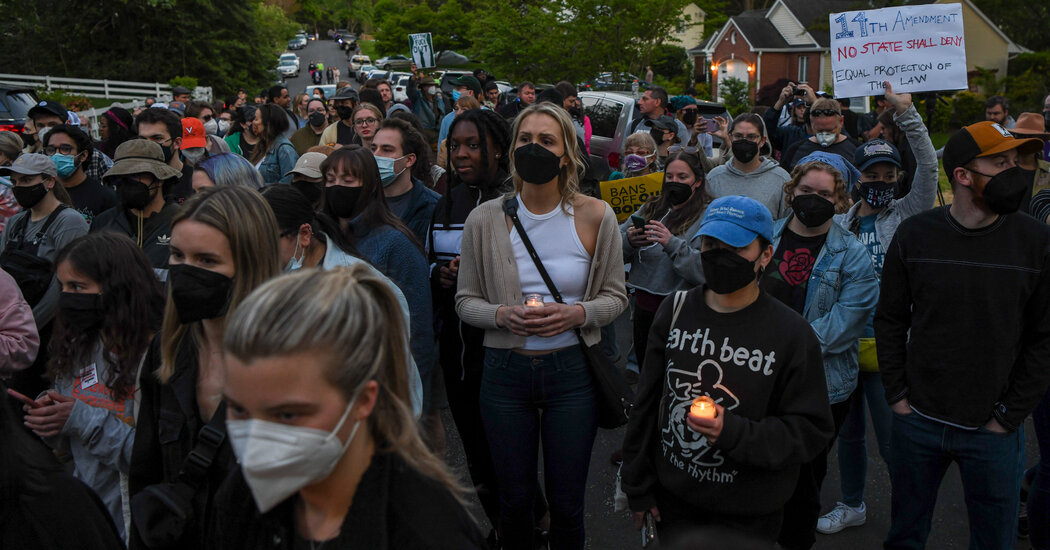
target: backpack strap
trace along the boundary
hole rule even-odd
[[[670,327],[673,328],[676,323],[684,303],[687,292],[688,291],[680,290],[675,293],[673,305],[674,305],[672,321]]]

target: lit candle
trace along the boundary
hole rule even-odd
[[[712,419],[716,417],[717,410],[715,406],[715,402],[708,396],[701,396],[694,399],[690,408],[690,414],[696,417],[703,418]]]
[[[541,307],[544,305],[543,298],[542,294],[527,294],[524,298],[524,303],[525,307],[533,308],[536,307]]]

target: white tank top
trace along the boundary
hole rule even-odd
[[[580,240],[576,230],[572,208],[569,204],[563,209],[561,204],[546,214],[533,214],[525,206],[517,196],[519,218],[546,270],[560,292],[565,303],[571,305],[584,300],[592,258]],[[510,239],[516,260],[522,295],[535,293],[544,296],[544,302],[555,302],[519,235],[516,228],[511,228]],[[523,349],[540,351],[559,349],[579,344],[574,331],[569,330],[553,337],[528,336]]]

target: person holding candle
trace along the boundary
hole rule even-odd
[[[958,464],[969,518],[972,548],[1009,548],[1015,546],[1024,443],[1021,426],[1043,397],[1050,382],[1050,229],[1043,222],[1017,211],[1030,192],[1025,176],[1017,164],[1017,157],[1039,151],[1043,144],[1038,139],[1016,139],[1003,126],[986,120],[963,128],[950,137],[943,151],[943,164],[954,193],[954,203],[913,216],[900,224],[887,252],[882,277],[882,294],[874,320],[879,368],[892,411],[890,474],[892,487],[891,526],[883,548],[922,548],[928,536],[940,483],[951,462]]]
[[[647,512],[656,519],[661,545],[669,547],[696,527],[717,524],[773,542],[779,534],[785,506],[794,489],[801,465],[815,457],[832,437],[834,426],[828,401],[820,341],[805,319],[757,286],[759,278],[772,259],[773,220],[766,206],[742,195],[718,198],[709,205],[699,229],[705,284],[688,291],[678,291],[660,305],[652,325],[634,408],[624,436],[622,485],[639,529]]]
[[[879,288],[870,253],[865,245],[833,220],[833,214],[846,212],[850,199],[848,191],[859,180],[860,172],[838,154],[816,151],[800,159],[784,189],[785,203],[791,207],[792,214],[776,223],[773,244],[776,250],[769,269],[764,272],[760,282],[764,290],[805,317],[818,335],[823,353],[827,389],[837,433],[849,411],[851,395],[856,387],[859,372],[858,342],[878,299]],[[787,550],[809,549],[815,542],[815,529],[821,511],[820,488],[826,474],[829,446],[802,467],[795,493],[785,508],[785,517],[779,544]]]
[[[481,412],[499,484],[501,534],[504,550],[533,549],[538,443],[542,436],[547,496],[550,506],[550,544],[555,548],[580,549],[584,548],[584,496],[591,452],[597,428],[596,390],[575,329],[581,329],[583,344],[593,346],[600,341],[600,327],[611,323],[627,306],[620,238],[611,206],[580,193],[577,179],[583,165],[572,121],[564,108],[543,102],[525,109],[515,120],[510,158],[514,193],[481,204],[470,213],[463,232],[455,310],[464,322],[485,329],[485,357],[480,392]],[[505,208],[514,210],[565,304],[547,300],[541,308],[525,308],[522,295],[533,293],[551,295]]]
[[[387,280],[363,263],[329,270],[305,270],[270,281],[251,294],[230,316],[224,339],[225,397],[228,402],[227,433],[240,465],[219,490],[209,533],[214,548],[330,548],[481,550],[487,547],[476,524],[467,511],[465,495],[452,472],[424,443],[414,416],[406,373],[408,330],[401,307]]]

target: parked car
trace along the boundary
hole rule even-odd
[[[299,66],[290,60],[280,60],[278,67],[278,71],[282,77],[297,77],[299,74]]]
[[[301,48],[300,42],[298,38],[294,38],[289,40],[287,45],[287,49],[292,50],[302,49]]]
[[[375,65],[386,70],[399,69],[409,69],[413,62],[411,59],[402,55],[392,55],[376,60]]]
[[[642,116],[637,105],[637,99],[641,97],[641,93],[609,91],[605,92],[581,91],[578,97],[583,105],[584,113],[590,118],[592,130],[590,146],[590,155],[593,167],[610,170],[618,170],[624,141],[634,121]],[[731,120],[730,115],[723,104],[704,101],[697,101],[698,115],[712,121],[717,115]],[[718,158],[722,141],[718,138],[714,138],[713,157]],[[599,175],[600,179],[609,176],[607,172]]]
[[[34,89],[9,86],[0,86],[0,131],[11,131],[19,134],[23,133],[28,111],[39,102]]]
[[[338,29],[335,32],[334,36],[333,34],[333,40],[337,42],[339,41],[341,36],[345,36],[351,34],[349,30],[345,29]]]
[[[393,94],[393,100],[396,102],[404,102],[408,99],[407,92],[407,88],[411,75],[404,73],[395,73],[390,78]]]
[[[450,95],[454,87],[452,82],[456,80],[461,76],[466,75],[473,75],[472,71],[450,69],[444,71],[440,78],[439,83],[441,91]]]
[[[649,84],[639,77],[629,73],[619,73],[603,72],[593,79],[587,82],[580,84],[578,88],[582,91],[627,91],[632,90],[635,83],[638,83],[638,90],[643,90],[648,89]]]
[[[372,79],[389,80],[390,72],[384,69],[373,69],[367,73],[365,81]]]
[[[360,70],[362,66],[371,65],[372,61],[368,55],[354,55],[349,59],[348,76],[356,76],[358,70]]]
[[[298,40],[300,49],[306,47],[308,43],[308,39],[306,34],[299,32],[301,33],[297,33],[296,38]]]
[[[378,69],[372,64],[361,65],[355,77],[358,82],[363,84],[368,78],[368,74]]]
[[[304,88],[303,92],[309,96],[312,97],[316,89],[320,88],[323,92],[326,99],[329,99],[333,98],[337,90],[337,86],[334,84],[329,85],[329,84],[314,85],[310,84]]]
[[[297,74],[300,69],[300,59],[296,54],[292,53],[284,53],[279,57],[278,62],[279,65],[286,62],[290,62],[295,65]]]

